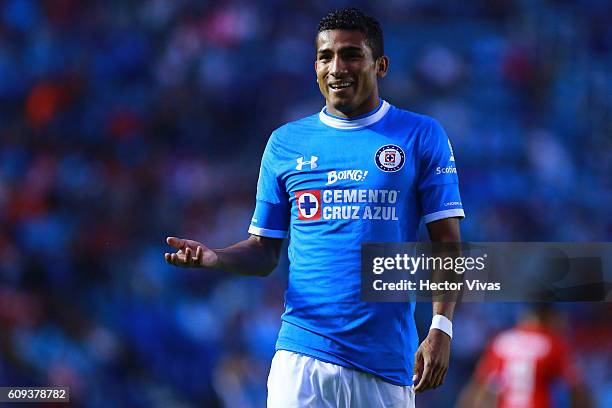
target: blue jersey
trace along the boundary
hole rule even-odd
[[[413,315],[414,303],[368,303],[360,300],[360,250],[362,242],[415,242],[421,218],[426,223],[445,218],[464,216],[460,197],[454,156],[449,140],[440,125],[431,118],[396,108],[383,100],[374,112],[348,120],[330,115],[326,111],[286,124],[273,132],[263,154],[257,191],[255,211],[249,230],[253,235],[275,238],[290,237],[288,252],[290,264],[284,314],[276,348],[300,353],[328,362],[364,371],[397,385],[411,385],[414,359],[418,341]]]

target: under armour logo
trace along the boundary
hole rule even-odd
[[[297,163],[296,170],[300,170],[301,171],[304,165],[308,164],[310,165],[310,169],[314,169],[317,168],[317,163],[318,157],[316,156],[311,156],[310,160],[309,161],[305,161],[303,156],[297,159]]]

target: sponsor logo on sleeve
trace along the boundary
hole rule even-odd
[[[438,166],[435,171],[436,175],[445,174],[457,174],[457,169],[453,166],[442,167]]]
[[[403,166],[405,162],[405,155],[403,151],[399,146],[395,145],[386,145],[377,150],[375,156],[375,160],[377,167],[381,170],[385,172],[396,172],[400,170]]]

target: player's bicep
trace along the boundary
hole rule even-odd
[[[273,133],[266,146],[262,159],[257,187],[256,204],[253,216],[248,230],[250,234],[268,238],[281,239],[287,237],[289,225],[289,200],[282,180],[280,168],[283,161],[276,142],[276,135]]]
[[[272,255],[277,260],[279,258],[283,242],[283,239],[269,238],[256,235],[250,235],[249,240],[261,247],[263,251]]]
[[[252,235],[269,238],[282,239],[287,237],[289,224],[289,213],[288,202],[272,203],[257,199],[255,209],[248,231]]]
[[[419,192],[419,201],[421,206],[424,222],[428,224],[435,221],[447,218],[464,218],[465,216],[459,191],[458,184],[446,184],[440,185],[432,186]]]
[[[582,382],[576,359],[567,343],[561,340],[559,340],[556,345],[556,352],[550,356],[553,360],[554,373],[565,381],[568,385],[573,386],[581,384]]]
[[[457,218],[446,218],[435,221],[433,221],[427,224],[428,233],[430,238],[432,242],[460,242],[461,238],[460,235],[460,231],[459,222]]]
[[[459,190],[457,171],[455,164],[455,157],[449,140],[445,132],[437,122],[432,120],[429,129],[422,137],[419,144],[419,166],[418,197],[425,224],[442,219],[454,217],[463,218],[464,213]]]
[[[264,151],[262,157],[257,186],[257,193],[256,197],[258,202],[262,201],[273,204],[282,204],[286,199],[286,193],[281,176],[281,172],[280,167],[283,162],[283,158],[277,145],[277,137],[274,132],[269,139]]]
[[[474,375],[474,379],[479,382],[485,384],[489,384],[489,385],[498,383],[500,380],[503,363],[502,361],[495,353],[492,345],[489,345],[478,362],[476,368]]]

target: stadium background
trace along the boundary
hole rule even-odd
[[[315,83],[313,36],[318,19],[333,5],[327,2],[149,0],[145,1],[0,0],[0,385],[68,385],[83,406],[197,406],[264,407],[266,378],[281,314],[286,264],[265,280],[173,268],[162,262],[166,235],[194,237],[216,248],[244,238],[253,206],[259,159],[270,131],[280,124],[318,111],[324,105]],[[395,105],[439,118],[454,143],[467,218],[462,224],[463,238],[472,241],[608,241],[612,236],[612,99],[611,6],[606,0],[548,1],[509,0],[468,2],[417,0],[380,2],[374,8],[361,1],[349,2],[372,12],[382,21],[391,70],[382,83],[382,96]],[[476,358],[491,335],[511,325],[523,306],[519,304],[464,304],[456,314],[451,367],[444,387],[417,397],[419,407],[451,406],[472,371]],[[600,406],[612,406],[612,329],[610,304],[563,304],[569,319],[567,334],[577,353],[586,379]],[[420,304],[416,317],[424,334],[431,314],[429,305]],[[564,389],[555,393],[564,407]]]

